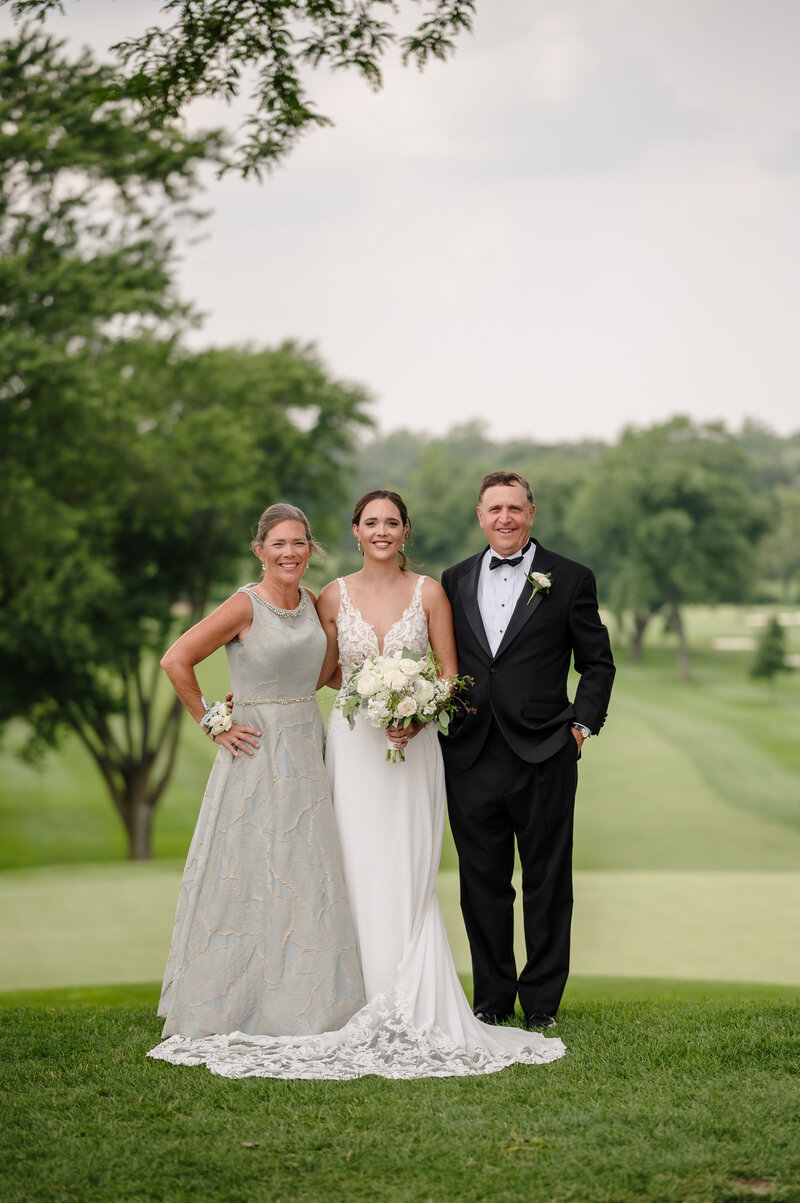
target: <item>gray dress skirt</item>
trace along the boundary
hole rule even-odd
[[[164,1035],[196,1038],[238,1032],[254,1035],[299,1036],[340,1029],[364,1003],[364,989],[343,878],[338,838],[323,756],[323,727],[314,692],[326,641],[310,597],[301,589],[301,603],[296,610],[280,610],[245,586],[253,607],[253,624],[245,639],[226,645],[234,698],[233,720],[260,730],[260,747],[252,757],[220,748],[210,776],[181,884],[171,946],[158,1013],[165,1018]],[[170,1060],[167,1045],[152,1052]]]

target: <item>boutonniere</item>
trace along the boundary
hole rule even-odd
[[[544,573],[532,571],[526,575],[526,579],[533,587],[531,594],[526,604],[530,604],[537,593],[542,592],[546,594],[550,592],[552,572]]]

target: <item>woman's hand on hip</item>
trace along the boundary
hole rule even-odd
[[[258,739],[262,733],[257,729],[239,724],[233,724],[229,730],[216,736],[215,743],[228,749],[235,759],[242,752],[251,757],[259,747]]]

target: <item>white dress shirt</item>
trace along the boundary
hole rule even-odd
[[[531,571],[535,550],[535,544],[531,544],[520,563],[516,565],[503,564],[490,571],[489,564],[494,553],[489,547],[481,563],[477,598],[480,613],[492,655],[496,655],[526,580],[526,575]]]

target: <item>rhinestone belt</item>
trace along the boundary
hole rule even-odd
[[[234,700],[234,705],[249,706],[265,704],[274,704],[285,705],[315,701],[316,695],[312,694],[307,696],[299,698],[258,698],[246,700]]]

